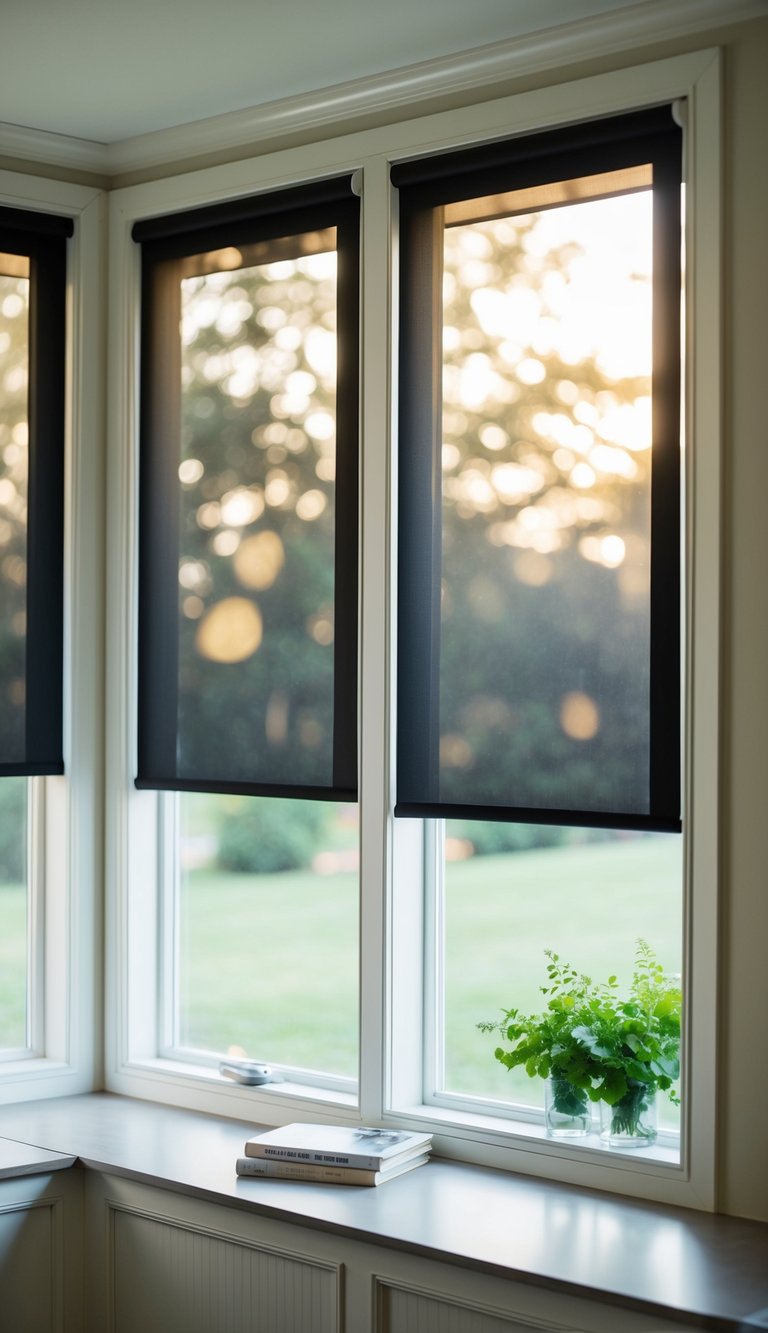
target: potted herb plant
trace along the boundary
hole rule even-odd
[[[509,1070],[523,1065],[529,1076],[547,1079],[546,1117],[548,1134],[557,1137],[589,1133],[592,1103],[601,1103],[601,1138],[611,1146],[628,1148],[648,1145],[656,1138],[655,1101],[657,1091],[665,1091],[674,1103],[680,1102],[673,1088],[678,1077],[682,997],[678,981],[666,977],[650,946],[642,939],[637,944],[634,973],[628,993],[622,999],[615,975],[598,984],[561,961],[557,954],[546,950],[548,983],[540,989],[547,998],[543,1012],[527,1016],[514,1009],[505,1010],[500,1021],[479,1023],[481,1031],[501,1033],[506,1045],[497,1046],[494,1057]]]

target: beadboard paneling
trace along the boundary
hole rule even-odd
[[[63,1326],[62,1257],[62,1231],[60,1220],[56,1215],[60,1202],[42,1203],[32,1201],[0,1206],[0,1327],[9,1330],[32,1330],[36,1333],[58,1333]]]
[[[581,1333],[575,1326],[507,1316],[477,1309],[463,1303],[442,1299],[436,1295],[420,1293],[390,1285],[378,1284],[377,1291],[378,1316],[376,1333],[545,1333]]]
[[[306,1262],[253,1244],[210,1233],[202,1229],[138,1211],[110,1208],[110,1333],[256,1333],[337,1333],[339,1326],[339,1269],[335,1266]]]
[[[457,1285],[455,1271],[447,1270],[442,1282],[438,1265],[423,1265],[404,1272],[402,1281],[394,1274],[374,1277],[374,1333],[620,1333],[679,1333],[680,1326],[661,1317],[613,1307],[578,1296],[548,1291],[526,1284],[488,1279],[479,1283],[465,1274]]]

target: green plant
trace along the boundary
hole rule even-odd
[[[604,1102],[612,1108],[611,1134],[641,1134],[641,1118],[656,1091],[666,1091],[673,1102],[679,1103],[673,1086],[678,1077],[682,995],[676,982],[667,978],[648,943],[638,939],[633,977],[627,998],[620,998],[617,978],[611,975],[606,983],[595,983],[548,950],[548,985],[540,988],[548,1000],[544,1012],[527,1016],[514,1009],[504,1010],[501,1020],[477,1024],[482,1032],[500,1031],[508,1045],[496,1047],[495,1058],[508,1069],[523,1066],[530,1077],[551,1078],[554,1108],[564,1115],[582,1115],[590,1102]]]
[[[238,808],[225,816],[220,826],[217,862],[222,869],[240,873],[266,874],[298,869],[308,866],[319,847],[328,821],[328,809],[324,803],[273,798],[248,798]]]

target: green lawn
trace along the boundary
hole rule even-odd
[[[352,873],[324,878],[305,872],[252,876],[201,870],[188,873],[183,894],[180,950],[182,1043],[224,1051],[233,1044],[242,1047],[249,1056],[357,1077],[357,1026],[358,928],[357,877]]]
[[[0,1047],[10,1048],[23,1047],[26,1040],[26,890],[23,885],[5,884],[0,886]]]

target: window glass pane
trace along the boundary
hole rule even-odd
[[[442,579],[440,642],[440,794],[442,801],[466,801],[469,781],[472,803],[643,814],[648,809],[649,767],[651,370],[652,366],[652,192],[642,187],[633,192],[530,211],[498,212],[515,197],[473,200],[476,220],[445,225],[443,274]],[[649,168],[634,169],[647,186]],[[587,182],[594,194],[601,178]]]
[[[357,806],[330,802],[291,801],[271,798],[186,794],[180,797],[181,821],[178,923],[177,1042],[183,1047],[266,1060],[274,1064],[356,1079],[358,1067],[358,823]]]
[[[332,763],[333,722],[335,396],[336,392],[336,273],[335,228],[252,247],[265,262],[244,264],[242,251],[228,250],[184,262],[205,271],[181,280],[182,404],[180,464],[181,522],[179,569],[179,773],[248,779],[308,785],[326,783]]]
[[[543,1104],[543,1080],[528,1077],[523,1068],[508,1071],[493,1058],[499,1035],[478,1033],[476,1022],[499,1020],[502,1010],[517,1008],[523,1014],[542,1013],[548,1003],[540,988],[546,984],[547,948],[598,983],[616,974],[622,995],[632,977],[637,939],[646,940],[669,976],[680,974],[682,966],[682,839],[673,835],[616,833],[549,826],[450,820],[446,823],[444,986],[444,1091],[541,1108]],[[678,1112],[661,1092],[658,1098],[661,1125],[677,1125]]]
[[[27,1046],[27,991],[29,947],[28,928],[27,846],[26,829],[27,807],[27,780],[23,777],[0,777],[0,1050],[17,1051]]]
[[[28,429],[27,395],[29,355],[29,260],[22,256],[0,254],[0,746],[3,762],[21,762],[25,759],[26,716],[25,712],[26,632]]]

